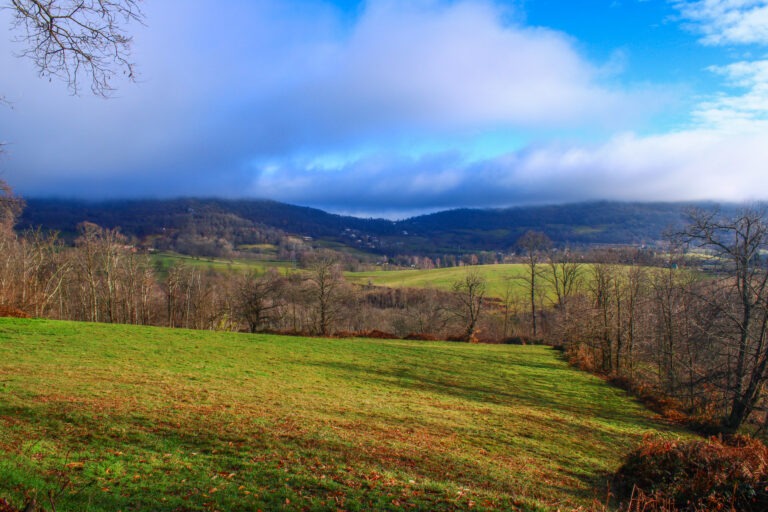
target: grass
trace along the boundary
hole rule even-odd
[[[196,257],[188,256],[175,253],[164,252],[152,255],[152,260],[154,263],[163,274],[175,263],[180,263],[204,270],[215,270],[221,272],[237,272],[242,273],[255,271],[259,273],[264,273],[270,268],[284,269],[293,267],[293,263],[288,261],[245,259],[230,259],[218,258]]]
[[[468,269],[477,272],[486,279],[487,287],[486,297],[504,299],[508,289],[512,301],[528,301],[529,284],[526,280],[529,270],[528,264],[516,263],[518,264],[499,264],[444,268],[427,270],[412,269],[406,270],[379,270],[367,272],[349,272],[344,275],[353,283],[398,288],[431,288],[450,291],[454,283],[463,279]],[[541,272],[536,281],[537,293],[543,293],[545,298],[551,303],[555,302],[556,295],[551,280],[551,269],[548,263],[540,263],[536,268]],[[593,263],[581,264],[580,271],[583,286],[592,279]],[[650,273],[659,271],[659,267],[646,267]],[[626,265],[618,265],[625,273],[630,267]]]
[[[372,284],[377,286],[421,288],[434,288],[444,290],[451,290],[453,283],[463,278],[467,271],[467,267],[453,267],[428,270],[404,270],[349,273],[345,274],[350,281],[361,284]],[[525,297],[528,284],[524,279],[528,270],[527,266],[523,264],[499,264],[497,265],[482,265],[469,267],[473,270],[479,272],[486,280],[488,297],[503,298],[509,285],[513,297]],[[548,289],[549,285],[544,279],[540,279],[539,283]]]
[[[570,369],[550,348],[372,340],[313,339],[36,320],[0,319],[0,495],[21,506],[27,496],[43,497],[62,490],[55,502],[58,510],[381,510],[394,509],[447,510],[463,509],[536,510],[587,508],[605,499],[606,476],[617,469],[623,456],[648,434],[680,435],[616,389],[593,376]]]

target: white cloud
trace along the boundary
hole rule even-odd
[[[618,136],[604,144],[593,148],[573,148],[559,149],[547,147],[534,151],[520,161],[516,171],[531,179],[536,188],[546,191],[547,183],[557,181],[561,194],[570,189],[582,199],[609,198],[627,200],[742,200],[758,197],[768,197],[768,183],[763,182],[764,163],[768,157],[768,150],[760,133],[749,136],[702,130],[694,130],[640,138],[631,134]]]
[[[744,44],[768,44],[768,1],[764,0],[674,0],[673,3],[684,19],[690,22],[693,29],[702,34],[702,43],[709,45]]]
[[[712,66],[709,70],[722,76],[732,86],[745,90],[741,93],[731,94],[722,93],[698,105],[693,113],[693,117],[700,125],[719,130],[736,133],[750,133],[759,132],[768,133],[768,59],[757,61],[743,61],[723,66]]]
[[[456,152],[411,158],[375,156],[361,159],[338,168],[319,170],[299,163],[283,166],[279,172],[262,174],[253,181],[252,190],[261,191],[281,200],[319,206],[334,210],[362,214],[408,211],[470,206],[475,207],[498,207],[516,204],[554,203],[603,199],[649,201],[707,200],[734,201],[768,198],[768,183],[764,178],[768,149],[763,134],[744,135],[707,130],[692,130],[643,138],[632,134],[619,135],[603,144],[591,146],[547,144],[481,161],[471,161]]]
[[[576,49],[576,43],[563,33],[512,23],[509,15],[490,0],[436,1],[370,0],[358,17],[350,20],[326,3],[286,0],[223,3],[210,0],[167,0],[146,5],[149,28],[136,28],[135,55],[141,77],[137,85],[121,84],[118,97],[109,101],[68,97],[64,85],[39,80],[28,62],[11,57],[13,48],[0,47],[0,89],[16,105],[15,111],[0,110],[0,137],[13,142],[6,165],[9,179],[18,180],[30,192],[46,175],[65,174],[107,179],[110,173],[152,176],[169,169],[237,174],[247,162],[261,158],[285,158],[312,152],[345,152],[369,145],[385,149],[393,140],[407,143],[505,129],[526,133],[551,129],[600,132],[616,128],[625,129],[636,119],[646,117],[663,102],[659,94],[634,92],[603,84],[606,66],[586,60]],[[43,138],[47,149],[39,150]]]
[[[545,29],[505,25],[502,13],[488,2],[466,1],[445,5],[435,2],[414,2],[380,0],[371,2],[348,39],[339,44],[336,51],[326,57],[323,76],[304,79],[289,97],[292,102],[299,98],[311,98],[311,102],[302,102],[309,113],[320,119],[342,115],[359,128],[375,125],[418,126],[434,129],[486,127],[490,125],[509,125],[521,127],[574,125],[636,114],[628,94],[600,86],[597,79],[599,71],[577,53],[571,40],[563,34]]]
[[[726,88],[704,100],[694,107],[691,113],[692,123],[698,128],[733,134],[751,134],[768,133],[768,60],[738,61],[728,65],[708,67],[709,71],[724,78]],[[679,9],[682,18],[690,23],[689,27],[702,34],[701,43],[708,45],[719,45],[768,44],[768,0],[673,0],[673,4]]]
[[[713,69],[747,92],[716,98],[701,106],[695,115],[704,128],[653,137],[622,135],[596,146],[544,144],[494,158],[474,160],[461,150],[406,158],[393,149],[426,141],[479,141],[490,131],[517,134],[624,129],[662,103],[658,94],[641,94],[604,83],[607,74],[619,72],[626,61],[619,51],[606,63],[591,63],[576,50],[579,44],[560,32],[514,23],[490,1],[370,0],[358,18],[348,20],[328,6],[290,0],[226,3],[205,0],[169,1],[146,4],[151,25],[135,36],[142,81],[121,88],[119,97],[109,101],[67,97],[65,88],[42,82],[25,65],[0,48],[0,89],[16,102],[17,109],[0,111],[0,136],[14,143],[4,163],[7,179],[26,193],[76,195],[249,195],[360,212],[503,205],[597,199],[677,200],[686,199],[744,199],[768,194],[762,179],[768,150],[758,132],[765,110],[765,64],[743,63]],[[353,151],[364,156],[318,165],[320,154],[350,155]],[[686,2],[687,7],[711,7],[724,2]],[[270,162],[264,173],[254,170],[252,162]]]

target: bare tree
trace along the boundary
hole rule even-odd
[[[294,332],[299,332],[307,329],[306,312],[310,305],[312,299],[308,296],[305,284],[305,277],[303,273],[297,271],[289,272],[285,277],[284,289],[281,294],[282,298],[285,303],[280,309],[279,314],[281,318],[281,327]]]
[[[249,332],[256,333],[263,329],[269,322],[269,315],[278,310],[282,305],[280,298],[280,292],[283,287],[283,280],[276,270],[271,269],[265,275],[260,277],[253,273],[247,274],[239,279],[236,291],[236,310],[238,315],[248,326]]]
[[[648,278],[646,268],[639,265],[633,264],[626,272],[623,284],[626,304],[626,324],[624,328],[626,332],[626,353],[627,369],[631,378],[635,369],[636,357],[636,350],[638,341],[641,337],[641,322],[642,304],[645,290],[644,286]],[[620,349],[617,354],[617,360],[619,362],[622,355]]]
[[[309,295],[313,307],[314,327],[315,332],[325,336],[330,334],[342,310],[342,301],[345,282],[336,256],[330,253],[317,253],[308,258],[307,265],[308,271]]]
[[[78,275],[70,278],[74,285],[72,295],[83,307],[79,310],[84,313],[79,317],[87,320],[114,323],[147,324],[153,315],[152,306],[152,298],[156,290],[156,282],[151,261],[147,255],[139,253],[117,229],[106,229],[92,223],[85,222],[79,225],[80,235],[76,240],[76,248],[70,265]]]
[[[601,370],[606,373],[612,373],[614,362],[613,353],[614,345],[613,338],[614,316],[621,306],[616,307],[615,282],[615,270],[612,265],[604,262],[595,262],[590,268],[590,277],[588,287],[592,300],[594,312],[594,337],[598,351],[601,356]]]
[[[41,77],[56,77],[66,82],[72,93],[78,94],[82,82],[87,82],[92,92],[99,96],[108,96],[113,90],[112,82],[117,74],[124,74],[130,79],[135,79],[135,66],[131,61],[131,38],[126,31],[126,26],[131,22],[142,22],[144,17],[139,5],[139,0],[10,0],[5,7],[13,12],[13,29],[17,31],[16,41],[24,45],[19,55],[33,60]]]
[[[126,252],[122,261],[120,276],[121,283],[123,290],[120,299],[120,322],[141,325],[149,324],[153,315],[152,306],[152,300],[156,287],[155,274],[151,260],[148,255],[138,253],[132,248]]]
[[[567,309],[569,299],[578,291],[582,275],[582,265],[570,249],[567,247],[560,251],[549,251],[548,257],[550,273],[546,276],[546,280],[551,284],[555,294],[557,305],[563,312],[566,320],[568,320]]]
[[[22,212],[24,205],[24,201],[13,193],[12,189],[8,186],[6,182],[0,179],[0,236],[13,236],[13,228],[15,225],[18,217]]]
[[[63,249],[63,245],[55,233],[44,235],[40,230],[28,232],[17,243],[19,250],[16,254],[17,262],[17,277],[19,281],[15,286],[17,293],[17,303],[20,308],[36,317],[42,317],[46,315],[53,302],[60,294],[64,280],[70,268],[70,259]]]
[[[518,306],[521,306],[521,301],[515,290],[516,286],[516,278],[512,277],[504,277],[504,290],[501,297],[502,323],[501,333],[503,338],[508,338],[513,322],[518,316]]]
[[[464,331],[463,336],[468,342],[473,339],[481,313],[487,286],[486,280],[476,268],[470,268],[461,279],[454,282],[452,288],[457,300],[457,306],[455,313],[461,320],[464,325]]]
[[[529,299],[530,303],[531,321],[531,330],[533,337],[537,336],[537,312],[536,307],[537,283],[538,279],[541,275],[542,270],[539,265],[541,262],[547,249],[551,246],[551,240],[543,233],[535,231],[527,231],[517,242],[518,247],[524,252],[525,259],[527,267],[527,274],[525,278],[527,285]]]
[[[208,328],[210,325],[208,321],[213,312],[210,307],[210,291],[199,269],[182,263],[176,263],[169,269],[164,288],[166,296],[166,303],[169,326],[198,329]]]
[[[413,323],[410,332],[415,332],[421,334],[433,334],[437,335],[444,334],[451,318],[447,305],[450,301],[446,299],[445,293],[439,290],[427,290],[417,293],[415,300],[409,301],[406,307],[406,314]]]
[[[735,430],[747,419],[760,399],[768,374],[768,270],[764,253],[768,248],[768,226],[765,207],[746,208],[732,219],[721,215],[716,211],[693,210],[689,214],[689,225],[680,235],[685,241],[708,251],[711,261],[717,264],[719,272],[724,276],[716,282],[719,286],[704,297],[710,304],[717,321],[715,334],[727,345],[732,363],[729,382],[730,408],[723,426]]]
[[[100,313],[100,299],[101,295],[99,258],[103,229],[95,224],[84,222],[78,226],[80,234],[76,241],[76,245],[79,251],[78,257],[75,261],[76,265],[76,270],[80,277],[79,282],[83,292],[81,296],[84,311],[87,312],[83,319],[96,322],[101,320]]]

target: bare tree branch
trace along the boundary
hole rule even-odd
[[[4,7],[13,11],[13,29],[20,33],[14,39],[25,46],[18,56],[30,58],[36,66],[41,77],[55,77],[65,81],[73,94],[79,94],[83,83],[90,83],[90,89],[95,95],[107,97],[114,91],[112,81],[119,74],[125,74],[130,80],[135,80],[135,66],[130,59],[131,39],[125,31],[125,26],[132,22],[143,22],[144,17],[139,5],[139,0],[10,0],[10,4]]]

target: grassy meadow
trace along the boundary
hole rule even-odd
[[[571,369],[552,349],[538,346],[505,346],[351,339],[317,339],[36,320],[0,319],[0,496],[19,506],[31,495],[48,508],[47,496],[52,493],[57,510],[399,510],[512,509],[537,510],[588,508],[605,501],[608,475],[617,469],[624,455],[646,435],[683,436],[599,378]]]
[[[235,259],[196,257],[189,256],[176,253],[163,252],[152,255],[152,260],[159,270],[161,274],[165,275],[170,267],[178,263],[186,265],[202,270],[213,270],[219,272],[223,272],[244,273],[255,272],[262,274],[271,268],[277,268],[282,270],[293,267],[291,262],[275,260],[262,260],[243,258]]]
[[[345,274],[350,281],[360,284],[370,284],[378,286],[410,288],[433,288],[449,291],[455,282],[462,279],[469,268],[480,273],[487,281],[487,296],[501,299],[505,296],[508,286],[512,297],[525,297],[528,284],[524,279],[528,271],[527,265],[521,264],[498,264],[496,265],[483,265],[468,267],[455,267],[425,270],[412,269],[408,270],[380,271],[349,273]],[[547,282],[541,278],[540,283],[545,288],[550,287]]]

